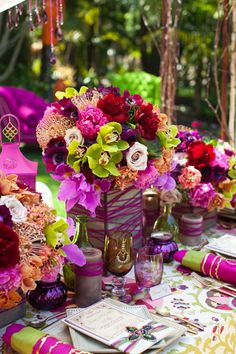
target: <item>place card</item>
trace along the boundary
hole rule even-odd
[[[170,285],[166,283],[162,283],[162,284],[157,285],[149,289],[149,293],[151,298],[153,301],[166,296],[171,294],[172,293],[171,290]]]
[[[162,323],[156,322],[123,309],[115,306],[104,300],[96,304],[86,308],[64,320],[65,323],[75,329],[109,346],[117,349],[122,352],[133,354],[138,354],[142,353],[167,336],[171,335],[173,333],[173,329]]]

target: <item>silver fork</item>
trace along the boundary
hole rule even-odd
[[[194,272],[191,273],[191,274],[193,278],[198,284],[195,285],[199,285],[203,288],[211,288],[214,290],[216,290],[221,293],[232,297],[236,298],[236,289],[233,288],[229,286],[227,286],[223,284],[221,285],[216,282],[213,280],[208,279],[204,278],[198,274]],[[235,291],[233,295],[232,293],[222,289],[219,287],[223,287],[231,291]]]

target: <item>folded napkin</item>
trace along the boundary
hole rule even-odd
[[[73,348],[70,344],[62,342],[56,338],[48,335],[40,330],[35,329],[31,327],[26,327],[20,324],[13,324],[8,326],[5,333],[2,338],[5,344],[10,347],[14,350],[19,354],[74,354],[80,353],[81,354],[91,354],[88,352],[83,352],[79,350]]]
[[[221,256],[218,256],[211,253],[207,253],[199,251],[192,251],[182,250],[174,253],[174,259],[180,263],[184,266],[189,268],[197,272],[202,273],[213,278],[227,282],[236,285],[236,260],[228,260]]]

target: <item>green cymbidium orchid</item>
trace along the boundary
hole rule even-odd
[[[64,98],[71,98],[75,96],[81,95],[87,91],[88,89],[87,87],[83,86],[82,85],[79,92],[74,88],[69,87],[65,89],[65,92],[61,91],[57,91],[55,94],[56,98],[60,100]]]
[[[236,179],[236,157],[231,157],[229,161],[230,167],[229,165],[228,175],[230,178],[235,179]]]
[[[57,248],[63,257],[66,257],[68,261],[79,266],[83,266],[86,262],[86,259],[83,253],[74,242],[74,240],[71,241],[69,237],[67,232],[69,224],[62,219],[61,219],[47,226],[44,230],[45,235],[48,245],[52,246],[53,248]]]
[[[176,147],[180,142],[180,139],[176,138],[178,131],[177,127],[174,125],[170,125],[167,131],[161,131],[157,133],[158,138],[159,137],[161,145],[165,148],[168,149]]]
[[[80,145],[78,140],[73,140],[68,147],[68,152],[67,163],[76,171],[74,172],[79,172],[80,170],[80,166],[82,162],[86,161],[86,155],[87,147],[83,145]]]
[[[97,143],[101,146],[104,151],[113,152],[121,151],[125,150],[129,148],[129,144],[125,141],[121,140],[120,135],[122,133],[122,129],[121,124],[120,124],[116,122],[111,122],[101,127],[97,137]]]
[[[115,152],[105,151],[102,148],[99,144],[92,144],[88,149],[86,155],[88,162],[90,168],[96,176],[103,178],[107,177],[110,175],[119,176],[120,174],[116,166],[121,160],[123,156],[121,152],[119,151]]]
[[[71,244],[71,242],[67,233],[68,226],[69,226],[67,222],[66,222],[62,219],[59,220],[47,226],[44,230],[45,236],[48,244],[54,248],[57,246],[68,245],[66,244]]]

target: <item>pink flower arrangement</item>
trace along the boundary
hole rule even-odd
[[[231,149],[229,145],[221,140],[211,140],[206,137],[202,137],[196,130],[186,129],[178,133],[181,143],[175,148],[176,152],[175,156],[176,166],[172,174],[176,181],[178,189],[182,192],[184,197],[191,205],[201,207],[210,210],[224,208],[224,206],[231,207],[234,203],[232,203],[233,197],[236,191],[235,183],[233,182],[236,178],[236,174],[233,169],[236,164],[235,152]]]
[[[62,220],[56,221],[55,211],[44,204],[39,194],[28,190],[26,186],[22,186],[17,180],[17,176],[6,177],[0,170],[0,185],[7,184],[7,188],[0,190],[0,246],[1,250],[0,255],[0,309],[10,308],[17,305],[17,302],[21,301],[21,297],[18,293],[19,288],[24,292],[32,290],[36,287],[36,281],[42,280],[49,281],[56,279],[66,256],[67,260],[71,260],[71,246],[73,249],[73,258],[79,266],[85,264],[85,258],[79,248],[70,241],[69,236],[66,231],[69,233],[69,224]],[[6,191],[11,194],[6,195]]]
[[[58,198],[66,203],[66,211],[69,211],[77,204],[89,211],[92,217],[96,215],[96,207],[100,205],[101,194],[115,188],[123,189],[132,184],[137,188],[142,189],[155,185],[158,190],[175,188],[176,183],[169,173],[172,169],[172,164],[174,148],[180,141],[176,136],[178,131],[176,126],[167,126],[168,116],[161,114],[158,107],[144,101],[140,95],[136,94],[132,95],[126,90],[122,96],[117,88],[112,87],[108,88],[88,89],[83,87],[81,93],[69,88],[64,92],[57,93],[58,101],[52,104],[53,109],[47,109],[37,128],[37,139],[43,150],[43,160],[53,173],[52,177],[61,182]],[[52,155],[51,151],[52,141],[60,138],[65,140],[67,152],[60,150],[60,155],[65,161],[57,162],[55,158],[51,163]],[[53,156],[57,156],[55,151],[53,148]]]

